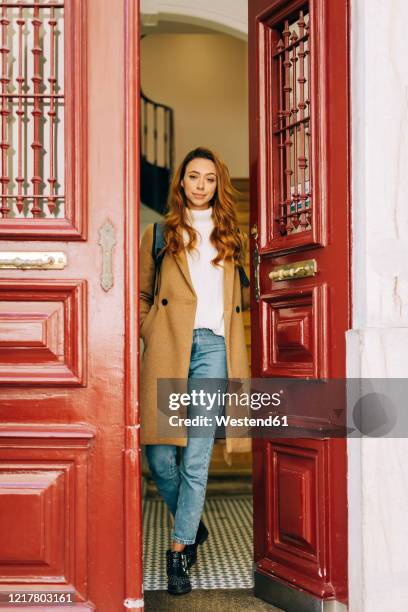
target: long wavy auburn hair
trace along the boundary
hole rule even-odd
[[[212,161],[216,166],[217,184],[215,193],[210,203],[212,210],[212,217],[214,221],[214,228],[210,236],[210,240],[217,250],[217,254],[211,263],[216,267],[223,260],[233,260],[236,265],[243,265],[246,245],[246,237],[239,232],[236,211],[236,200],[237,192],[232,185],[227,167],[217,154],[206,148],[200,147],[191,151],[187,154],[175,173],[170,188],[167,210],[165,217],[164,236],[166,245],[163,250],[173,254],[180,253],[185,247],[190,253],[196,246],[198,237],[196,232],[189,222],[187,214],[187,200],[181,182],[184,177],[187,165],[194,159],[207,159]],[[189,239],[185,246],[183,235],[183,229],[188,233]]]

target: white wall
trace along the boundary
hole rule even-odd
[[[353,0],[351,13],[352,33],[352,122],[353,329],[347,334],[348,375],[352,377],[377,378],[408,377],[408,67],[406,47],[406,24],[408,20],[408,3],[404,0]],[[401,612],[408,609],[408,439],[363,439],[349,441],[349,576],[351,612]]]
[[[247,75],[247,43],[225,34],[151,34],[141,40],[141,82],[144,93],[154,100],[168,105],[175,110],[175,147],[176,164],[180,161],[188,151],[200,145],[215,149],[225,160],[233,177],[248,177],[248,98]]]
[[[163,0],[140,0],[140,9],[142,22],[153,24],[161,20],[171,20],[196,24],[205,25],[213,29],[240,37],[245,40],[248,32],[248,0],[173,0],[169,1]]]

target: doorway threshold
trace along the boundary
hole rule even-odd
[[[151,591],[145,593],[145,610],[148,611],[174,612],[175,609],[179,612],[185,611],[204,612],[211,610],[219,610],[223,612],[237,612],[241,611],[262,612],[283,612],[274,606],[257,598],[253,594],[252,589],[219,589],[215,590],[194,590],[186,596],[178,597],[175,603],[175,596],[168,595],[166,591]]]
[[[341,602],[334,600],[322,600],[304,591],[295,589],[279,581],[263,575],[255,570],[254,575],[255,583],[254,592],[256,596],[280,608],[286,612],[347,612],[347,607]]]

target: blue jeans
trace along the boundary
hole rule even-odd
[[[174,527],[172,533],[172,540],[182,544],[194,544],[198,527],[204,504],[208,475],[208,470],[215,438],[207,433],[206,437],[196,437],[188,436],[187,447],[181,447],[181,462],[177,466],[177,445],[146,445],[147,458],[151,472],[160,493],[174,518]],[[193,340],[188,379],[211,378],[227,379],[227,369],[225,343],[224,337],[214,334],[211,330],[202,328],[193,331]]]

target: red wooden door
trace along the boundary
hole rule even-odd
[[[252,253],[259,256],[253,260],[252,277],[260,279],[252,300],[252,377],[322,378],[328,379],[345,377],[345,331],[350,327],[349,274],[348,11],[348,3],[341,0],[255,0],[249,3],[250,146]],[[342,439],[319,439],[308,438],[254,440],[254,499],[255,585],[257,595],[275,603],[286,610],[302,610],[307,605],[323,605],[320,600],[335,599],[345,602],[347,595],[347,542],[346,441]]]
[[[59,595],[69,592],[76,603],[69,609],[108,612],[141,608],[141,562],[138,434],[135,408],[137,356],[135,270],[138,243],[134,201],[138,192],[135,119],[138,111],[136,71],[137,31],[136,1],[64,0],[54,3],[33,0],[21,3],[0,2],[2,45],[0,68],[1,109],[0,284],[0,595],[6,602],[9,592],[50,594],[40,609],[47,610],[46,601],[59,601]]]

